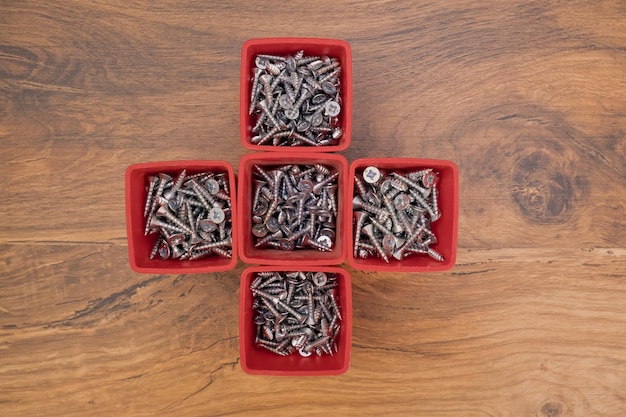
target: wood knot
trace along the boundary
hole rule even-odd
[[[556,401],[546,401],[540,408],[538,412],[538,417],[558,417],[562,416],[563,410],[563,406],[560,402]]]
[[[36,67],[39,59],[35,53],[25,48],[0,44],[0,75],[8,79],[19,80],[27,79],[32,73]]]
[[[558,224],[566,222],[571,216],[573,212],[572,204],[578,193],[574,186],[581,181],[572,173],[568,173],[562,168],[563,164],[555,160],[548,154],[543,151],[536,151],[519,159],[512,169],[510,196],[526,220],[532,223],[543,224]]]

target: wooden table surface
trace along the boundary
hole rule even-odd
[[[0,123],[3,207],[0,211],[0,415],[9,416],[409,415],[416,416],[626,416],[626,7],[624,1],[320,1],[316,2],[38,1],[0,1]],[[350,269],[353,283],[353,343],[350,369],[343,376],[304,378],[251,376],[241,371],[238,345],[238,286],[243,262],[234,271],[193,275],[136,274],[129,268],[125,227],[124,172],[128,164],[158,160],[223,159],[236,166],[246,151],[240,144],[238,118],[240,51],[246,38],[281,36],[316,36],[346,39],[352,46],[354,72],[353,141],[345,155],[349,161],[364,157],[419,157],[455,160],[461,173],[457,264],[448,272],[420,274],[368,273]]]

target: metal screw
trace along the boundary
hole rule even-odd
[[[354,250],[354,254],[353,254],[356,259],[358,251],[360,241],[360,230],[362,229],[364,222],[368,216],[367,212],[361,211],[355,211],[353,214],[355,218],[355,227]]]
[[[148,195],[145,203],[144,210],[144,217],[147,217],[149,211],[151,207],[154,196],[154,192],[158,183],[159,183],[159,178],[155,176],[151,176],[147,178],[149,182],[148,189]]]

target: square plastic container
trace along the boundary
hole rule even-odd
[[[348,42],[338,39],[310,38],[261,38],[247,40],[242,47],[240,82],[240,135],[243,146],[250,150],[265,151],[275,151],[291,153],[316,152],[334,152],[346,150],[351,142],[352,118],[352,62],[351,49]],[[248,114],[252,84],[253,73],[256,55],[264,54],[284,56],[295,53],[300,50],[304,50],[305,56],[318,56],[325,55],[340,60],[342,69],[340,74],[341,88],[341,111],[338,116],[340,126],[343,132],[338,145],[328,146],[285,146],[259,145],[251,143],[251,138],[253,137],[252,128],[255,122],[254,117]]]
[[[173,274],[216,272],[234,269],[237,262],[236,199],[236,180],[233,168],[227,161],[217,161],[185,160],[181,161],[172,161],[141,163],[131,165],[127,168],[125,176],[126,221],[129,261],[132,269],[137,272],[144,273]],[[146,184],[149,176],[164,173],[174,176],[179,174],[183,169],[187,169],[187,176],[206,171],[227,173],[229,182],[229,194],[231,198],[232,244],[232,259],[215,255],[196,260],[182,260],[171,259],[163,260],[156,257],[150,261],[149,255],[160,234],[155,233],[144,236],[145,220],[143,215],[144,207],[147,196]]]
[[[349,368],[352,340],[352,302],[351,279],[347,271],[337,267],[289,267],[259,266],[244,269],[240,282],[239,335],[241,366],[246,373],[264,375],[287,376],[307,376],[338,375],[346,372]],[[285,356],[281,356],[255,345],[256,327],[254,321],[253,296],[250,285],[257,272],[287,272],[291,271],[337,273],[339,286],[337,287],[338,303],[342,317],[340,331],[338,335],[337,345],[338,351],[332,356],[328,355],[318,356],[314,354],[308,357],[303,357],[296,353]]]
[[[350,247],[348,255],[348,262],[355,269],[374,271],[405,272],[424,272],[449,270],[454,266],[456,259],[459,197],[459,187],[458,168],[454,162],[445,160],[402,158],[370,158],[368,159],[358,159],[352,162],[350,168],[349,183],[350,195],[348,201],[352,211],[352,200],[356,194],[354,178],[356,172],[362,172],[367,166],[372,166],[389,171],[414,171],[425,168],[432,168],[439,173],[439,180],[438,184],[439,194],[438,204],[442,214],[440,218],[431,224],[431,229],[438,239],[438,243],[430,246],[444,257],[444,261],[440,262],[425,254],[415,254],[400,261],[390,256],[389,263],[378,257],[374,256],[363,259],[354,257],[354,243],[355,233],[352,216],[349,221]]]
[[[347,160],[342,156],[337,154],[311,153],[306,155],[271,152],[244,155],[240,161],[238,175],[238,194],[237,229],[239,233],[239,253],[243,261],[250,264],[291,266],[300,264],[313,266],[341,264],[346,258],[348,246],[348,238],[350,208],[346,206],[346,200],[349,194],[347,173],[348,169]],[[252,233],[252,214],[254,193],[253,176],[253,168],[257,164],[263,167],[279,166],[291,164],[298,164],[307,165],[320,164],[328,166],[339,172],[337,194],[337,212],[335,245],[331,251],[324,252],[313,248],[309,249],[295,249],[291,251],[271,248],[255,248],[255,242]]]

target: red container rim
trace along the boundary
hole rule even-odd
[[[167,274],[193,274],[211,272],[220,272],[234,269],[238,261],[237,252],[238,246],[236,224],[237,205],[236,200],[236,178],[233,167],[229,162],[221,160],[178,160],[176,161],[158,161],[132,164],[128,166],[125,172],[126,229],[127,235],[129,262],[132,269],[138,273]],[[189,261],[168,260],[155,262],[148,260],[143,264],[138,261],[139,254],[137,250],[138,240],[143,238],[143,221],[138,221],[138,216],[133,214],[133,176],[139,171],[146,173],[154,173],[186,169],[198,170],[209,169],[209,167],[219,168],[228,173],[229,183],[229,190],[231,198],[232,248],[232,258],[228,260],[221,257],[217,265],[212,265],[211,258],[207,258],[203,260]],[[133,230],[138,227],[141,232],[140,237]],[[142,212],[145,194],[142,198],[141,208]],[[143,187],[145,183],[145,177],[142,186],[142,192],[146,192]],[[140,218],[143,220],[143,211]]]
[[[347,160],[341,154],[326,153],[292,154],[274,152],[270,153],[256,153],[244,155],[240,160],[239,169],[239,181],[243,182],[251,180],[243,176],[246,165],[258,163],[263,165],[298,163],[306,164],[323,163],[328,160],[340,164],[340,172],[345,173],[339,176],[338,185],[337,203],[339,207],[338,211],[335,249],[330,252],[320,252],[313,250],[301,250],[289,252],[267,249],[283,255],[272,259],[259,255],[249,254],[247,244],[251,241],[249,224],[251,220],[249,208],[251,193],[244,193],[252,187],[241,183],[238,187],[238,222],[237,229],[239,233],[239,255],[245,263],[256,265],[270,265],[286,267],[296,264],[313,266],[337,265],[344,262],[347,256],[349,239],[346,235],[351,211],[349,207],[341,207],[346,204],[349,191],[347,178],[348,166]]]
[[[348,263],[352,268],[359,270],[389,272],[432,272],[449,270],[453,268],[456,261],[458,230],[459,186],[458,167],[453,161],[445,160],[414,158],[364,158],[353,161],[350,166],[349,183],[348,187],[350,194],[348,200],[350,218],[348,223],[349,237]],[[444,169],[448,171],[452,183],[449,195],[451,199],[449,207],[438,221],[450,221],[450,227],[446,244],[450,249],[446,255],[443,262],[434,261],[422,266],[409,265],[400,261],[393,259],[388,264],[381,260],[367,260],[355,259],[353,251],[354,245],[354,235],[352,221],[352,202],[354,195],[354,177],[357,169],[365,167],[370,165],[374,165],[383,168],[396,167],[400,168],[431,167],[440,171]],[[440,188],[440,196],[443,189]]]
[[[330,266],[315,267],[308,265],[299,267],[295,266],[254,266],[245,268],[242,273],[240,281],[239,326],[239,336],[240,364],[243,371],[249,374],[260,375],[285,376],[312,376],[339,375],[344,373],[349,369],[350,363],[352,340],[352,299],[351,278],[349,272],[343,268]],[[344,278],[344,297],[342,305],[342,324],[341,331],[344,335],[343,343],[347,348],[340,350],[341,366],[331,369],[309,370],[285,370],[251,368],[246,343],[250,341],[246,334],[246,320],[252,317],[244,317],[247,311],[252,311],[246,303],[251,299],[245,296],[249,290],[250,281],[248,277],[257,272],[294,272],[292,271],[313,272],[319,271],[338,274]]]
[[[240,77],[240,139],[243,146],[247,149],[255,151],[292,153],[327,152],[345,151],[350,146],[352,131],[352,56],[350,44],[344,40],[340,39],[309,37],[279,37],[277,38],[255,38],[246,40],[242,46]],[[338,145],[314,147],[310,146],[276,146],[256,145],[249,142],[248,137],[248,123],[249,117],[248,113],[250,88],[250,76],[249,71],[251,67],[248,65],[254,58],[252,51],[260,47],[268,48],[263,53],[283,53],[274,51],[278,49],[283,50],[287,45],[290,50],[302,49],[306,50],[319,45],[324,45],[332,49],[344,50],[345,56],[342,60],[342,110],[343,116],[342,120],[343,138]]]

